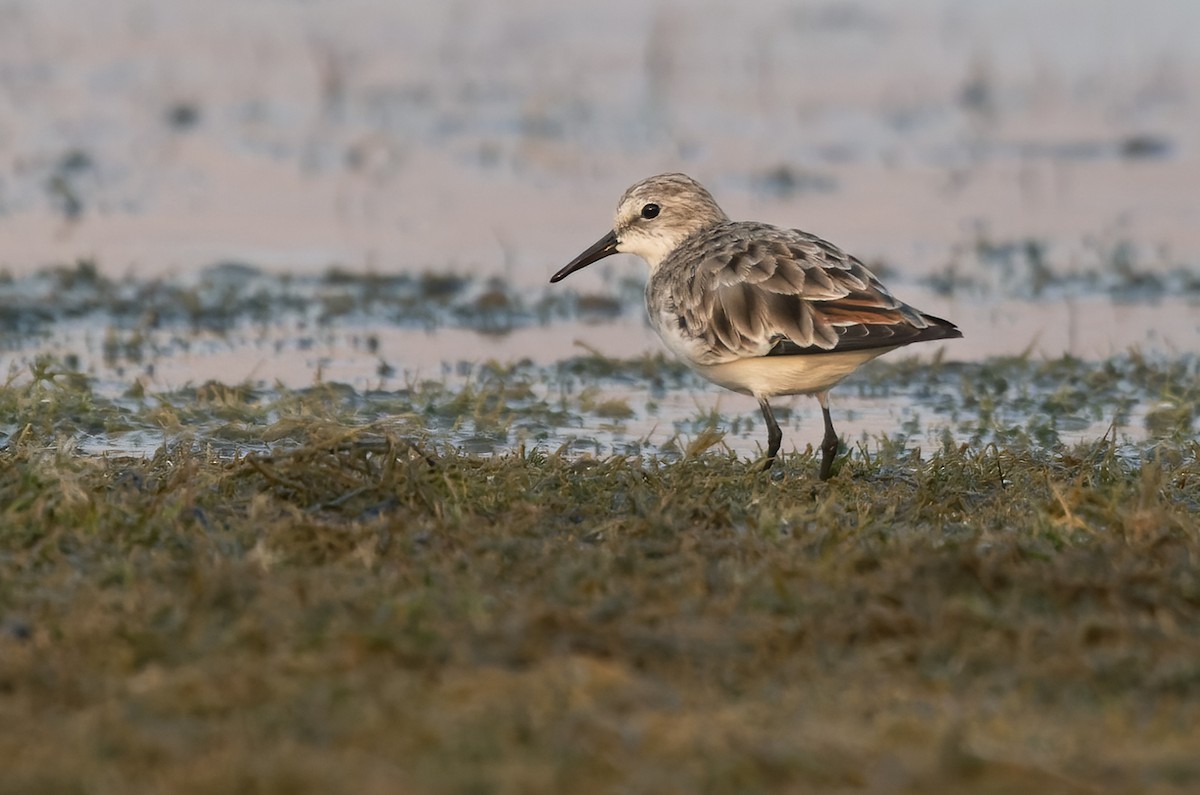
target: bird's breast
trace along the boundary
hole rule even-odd
[[[745,358],[713,365],[692,365],[697,372],[708,380],[733,391],[761,398],[783,395],[800,395],[820,393],[830,389],[867,361],[889,351],[894,348],[875,348],[869,350],[788,356],[765,356]]]

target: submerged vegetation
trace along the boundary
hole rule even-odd
[[[568,290],[544,290],[531,296],[502,278],[480,279],[467,275],[437,271],[393,275],[350,271],[335,266],[318,275],[280,275],[240,262],[220,262],[191,277],[178,279],[111,279],[92,260],[81,260],[19,277],[0,272],[0,329],[10,334],[32,334],[48,332],[55,323],[85,319],[125,329],[166,327],[223,332],[247,325],[299,320],[319,325],[364,318],[408,328],[460,327],[495,334],[566,318],[608,319],[639,308],[641,284],[625,281],[615,282],[603,293],[581,295]]]
[[[943,295],[1003,295],[1010,298],[1036,301],[1102,295],[1121,301],[1154,301],[1176,296],[1200,296],[1200,275],[1194,263],[1179,262],[1166,250],[1148,250],[1125,240],[1087,240],[1075,251],[1037,239],[994,240],[981,227],[972,243],[961,247],[941,271],[922,279],[925,285]]]
[[[526,363],[475,368],[457,385],[427,382],[369,395],[332,383],[297,391],[208,383],[169,394],[106,395],[67,364],[44,358],[0,388],[7,437],[0,463],[0,721],[21,730],[0,733],[4,791],[515,792],[851,790],[869,792],[1188,792],[1200,787],[1200,519],[1200,449],[1191,430],[1200,378],[1195,360],[995,360],[976,365],[878,362],[843,391],[906,396],[931,408],[924,426],[848,444],[832,482],[817,483],[810,452],[792,454],[769,476],[723,444],[733,420],[709,413],[628,446],[577,443],[609,433],[691,377],[658,356],[619,362],[589,353],[547,369]],[[1114,426],[1084,443],[1063,443],[1053,424],[1073,414]],[[143,434],[142,454],[86,453],[88,438]],[[616,384],[646,381],[645,398],[616,395]],[[1135,439],[1116,429],[1141,411]]]
[[[86,320],[125,329],[175,328],[223,333],[258,324],[300,321],[320,326],[365,319],[405,328],[464,328],[495,335],[569,319],[600,321],[621,317],[641,318],[643,310],[643,281],[631,276],[611,280],[598,292],[581,293],[562,288],[530,290],[500,277],[484,278],[439,270],[396,274],[351,271],[336,266],[312,275],[281,275],[239,262],[222,262],[185,279],[110,279],[93,261],[84,259],[17,277],[0,271],[0,330],[11,335],[46,334],[57,324]],[[944,295],[1002,297],[1024,301],[1103,295],[1118,300],[1149,301],[1200,297],[1200,279],[1193,264],[1176,262],[1165,252],[1145,252],[1127,242],[1085,242],[1083,254],[1055,250],[1039,240],[994,241],[981,230],[974,241],[957,251],[942,271],[919,281],[927,288]],[[892,270],[888,263],[871,263],[881,274]]]
[[[66,441],[91,452],[152,452],[159,446],[184,440],[214,447],[227,456],[289,444],[288,430],[316,418],[353,427],[382,422],[397,432],[432,438],[474,453],[493,454],[523,446],[632,455],[650,454],[673,461],[692,440],[701,436],[748,455],[763,438],[751,402],[738,409],[720,409],[729,399],[663,353],[618,361],[592,351],[545,366],[526,360],[505,364],[462,365],[442,379],[402,378],[394,389],[357,389],[348,384],[321,381],[300,390],[262,383],[225,384],[211,381],[162,392],[147,390],[138,382],[120,389],[49,355],[38,357],[23,371],[14,367],[0,391],[0,433],[13,438],[29,433]],[[969,363],[898,357],[878,361],[852,376],[835,393],[834,408],[847,417],[845,442],[850,448],[872,444],[881,433],[891,444],[943,448],[957,445],[1052,449],[1084,439],[1110,438],[1124,454],[1139,455],[1165,442],[1191,436],[1200,404],[1200,359],[1189,356],[1167,359],[1131,353],[1096,363],[1069,357],[1052,360],[1009,357]],[[802,398],[778,409],[785,426],[801,432],[787,443],[803,450],[818,418],[815,403]]]

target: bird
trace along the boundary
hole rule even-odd
[[[961,338],[962,333],[953,322],[924,313],[898,300],[860,260],[812,233],[751,221],[732,221],[700,183],[683,173],[666,173],[640,180],[623,192],[611,230],[550,277],[551,284],[610,255],[627,252],[643,259],[650,268],[644,297],[650,322],[668,349],[701,376],[723,387],[756,398],[769,433],[762,470],[771,469],[783,438],[769,400],[782,395],[814,395],[821,406],[824,423],[819,478],[829,480],[839,443],[829,409],[828,391],[867,361],[911,343]]]

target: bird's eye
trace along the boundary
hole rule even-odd
[[[657,217],[660,212],[660,205],[653,203],[649,203],[644,205],[641,211],[642,218],[647,219],[652,219]]]

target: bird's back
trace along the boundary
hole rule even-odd
[[[655,269],[647,286],[647,306],[652,324],[673,351],[695,364],[708,365],[766,355],[805,355],[890,348],[921,341],[961,337],[953,323],[923,313],[894,298],[865,265],[833,244],[807,233],[754,222],[723,221],[689,236]]]

